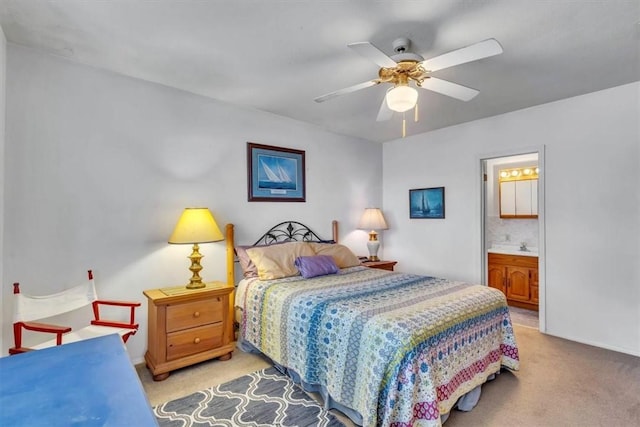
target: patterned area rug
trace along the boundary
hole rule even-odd
[[[274,368],[270,367],[238,378],[229,382],[156,406],[153,410],[161,427],[214,426],[251,426],[255,427],[290,426],[302,427],[318,426],[337,427],[345,425],[334,416],[325,410],[288,378]]]

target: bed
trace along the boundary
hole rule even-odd
[[[272,228],[251,246],[234,246],[232,224],[227,230],[228,260],[237,253],[245,277],[239,281],[235,297],[239,332],[238,345],[242,350],[263,353],[306,390],[321,393],[326,407],[341,410],[359,426],[440,426],[454,407],[469,411],[479,399],[482,384],[500,372],[501,368],[517,370],[519,366],[518,351],[505,297],[502,293],[489,287],[437,278],[369,268],[361,265],[358,257],[338,242],[337,223],[333,221],[333,239],[323,240],[307,227],[295,221],[287,221]],[[333,266],[312,269],[318,261],[324,262],[333,258]]]

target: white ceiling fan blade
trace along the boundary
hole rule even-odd
[[[504,51],[499,42],[494,39],[488,39],[472,45],[455,50],[433,58],[422,61],[422,67],[426,70],[432,72],[453,66],[465,63],[500,54]]]
[[[390,120],[393,115],[393,110],[391,110],[388,106],[386,99],[386,93],[385,96],[382,101],[376,120],[378,122]]]
[[[372,61],[381,67],[386,68],[393,68],[397,66],[396,62],[372,44],[368,42],[357,42],[346,45],[351,48],[357,53],[367,59]]]
[[[323,95],[314,99],[315,102],[319,103],[333,98],[339,96],[349,93],[376,85],[380,83],[378,80],[373,80],[365,82],[345,88]]]
[[[464,101],[468,101],[474,98],[479,92],[478,90],[440,79],[432,77],[425,79],[419,87],[426,89],[451,97]]]

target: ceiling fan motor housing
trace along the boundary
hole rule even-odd
[[[396,67],[392,68],[381,68],[378,73],[381,82],[393,83],[395,85],[404,85],[408,84],[409,80],[413,80],[419,83],[426,77],[424,71],[420,65],[420,61],[417,60],[413,59],[407,60],[399,61]],[[406,55],[415,55],[413,54],[403,54]],[[396,55],[393,59],[395,60]]]
[[[393,49],[396,54],[391,56],[391,59],[398,63],[408,61],[421,62],[425,59],[420,55],[410,52],[409,49],[411,42],[408,38],[402,37],[397,39],[393,43]]]
[[[388,82],[394,84],[394,86],[401,86],[408,85],[409,81],[414,80],[419,81],[422,77],[425,71],[420,67],[420,63],[425,59],[422,56],[408,51],[411,41],[407,38],[402,37],[397,39],[393,42],[393,48],[396,54],[389,57],[397,63],[396,67],[390,68],[381,68],[379,71],[379,76],[382,82]]]
[[[402,37],[400,37],[393,41],[392,45],[393,47],[394,52],[398,53],[402,53],[408,51],[411,42],[408,38]]]

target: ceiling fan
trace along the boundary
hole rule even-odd
[[[390,83],[394,86],[388,90],[381,106],[376,121],[382,121],[390,119],[394,112],[404,112],[417,107],[418,92],[413,86],[429,90],[464,101],[469,101],[478,94],[478,90],[437,78],[430,73],[446,68],[500,54],[504,51],[499,42],[494,39],[488,39],[426,60],[420,55],[409,51],[410,42],[409,38],[398,38],[393,43],[393,47],[396,54],[388,56],[370,42],[359,42],[346,45],[365,58],[372,61],[381,67],[378,73],[378,78],[358,84],[323,95],[313,100],[319,103],[346,94],[383,83]]]

